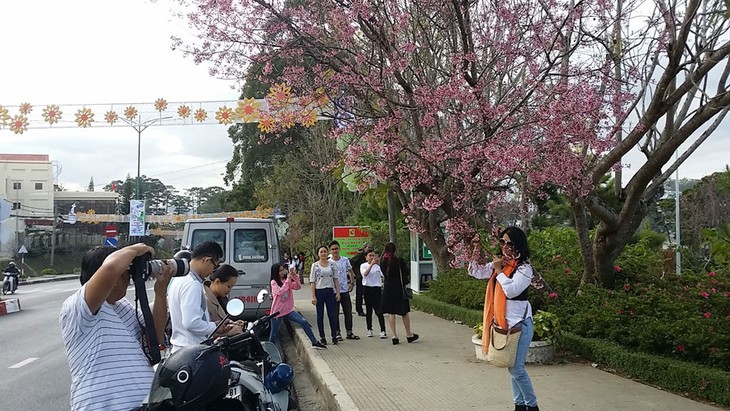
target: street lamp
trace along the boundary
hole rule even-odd
[[[137,166],[136,191],[135,199],[138,200],[140,199],[140,174],[141,152],[141,136],[142,132],[155,123],[162,120],[171,119],[173,116],[169,116],[156,118],[142,122],[140,114],[138,117],[136,123],[131,120],[124,118],[119,118],[131,126],[138,134]]]

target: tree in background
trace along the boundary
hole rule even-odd
[[[94,182],[93,175],[90,179],[87,189],[87,191],[92,192],[94,192]]]
[[[214,74],[243,78],[251,60],[270,73],[277,58],[288,61],[280,78],[308,99],[326,94],[336,101],[339,126],[333,136],[346,145],[345,164],[372,181],[385,182],[398,194],[409,226],[420,234],[443,270],[469,241],[477,228],[496,222],[491,213],[500,204],[551,183],[569,197],[581,247],[586,282],[597,281],[610,288],[615,274],[613,263],[659,196],[664,181],[717,127],[730,106],[730,93],[725,92],[730,65],[720,68],[730,52],[724,2],[691,0],[670,3],[615,0],[556,1],[510,0],[499,2],[435,2],[424,0],[393,2],[372,0],[318,1],[251,0],[239,3],[180,0],[195,11],[187,16],[202,40],[187,50],[199,61],[212,60]],[[648,160],[624,186],[619,172],[623,155],[639,147]],[[603,201],[598,189],[605,174],[616,170],[615,206]],[[673,164],[671,155],[688,139],[693,143]],[[599,222],[594,238],[589,237],[591,219]],[[448,242],[441,229],[444,225],[449,233]]]

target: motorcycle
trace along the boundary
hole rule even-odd
[[[17,289],[18,285],[18,278],[17,274],[12,273],[8,272],[3,272],[4,276],[2,292],[3,295],[10,293],[14,294]]]
[[[192,411],[203,410],[283,411],[297,409],[296,402],[290,395],[289,386],[293,378],[293,372],[288,364],[282,362],[280,353],[274,344],[260,341],[254,330],[260,324],[270,321],[278,312],[257,319],[241,334],[213,339],[214,332],[203,344],[187,347],[175,352],[157,366],[150,393],[143,409],[159,411],[176,410]],[[243,311],[243,301],[234,298],[226,305],[227,315],[219,326],[225,323],[229,317],[240,315]],[[258,298],[265,298],[267,293],[263,290],[265,294]]]

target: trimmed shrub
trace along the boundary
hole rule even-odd
[[[44,275],[57,275],[57,273],[55,269],[49,267],[42,270],[41,269],[41,274]]]

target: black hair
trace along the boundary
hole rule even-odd
[[[107,257],[114,252],[118,250],[118,248],[110,246],[106,246],[104,247],[98,247],[87,252],[83,257],[81,263],[80,283],[83,285],[90,280],[93,275],[97,272]]]
[[[321,248],[325,248],[328,252],[329,251],[329,247],[326,245],[321,245],[316,248],[316,255],[318,255],[319,251]]]
[[[281,264],[277,263],[276,263],[272,265],[271,270],[271,280],[276,281],[277,285],[281,287],[283,284],[281,280],[281,276],[279,274],[280,268],[285,266]]]
[[[390,242],[384,246],[384,256],[386,252],[387,253],[388,253],[393,257],[391,258],[386,258],[382,261],[388,260],[387,269],[388,270],[392,269],[397,263],[396,246],[394,243]]]
[[[340,243],[336,240],[332,240],[328,245],[328,247],[331,247],[333,245],[338,245],[336,246],[340,247]]]
[[[223,256],[223,249],[217,242],[213,241],[206,241],[197,245],[192,252],[192,259],[199,259],[203,258],[208,257],[220,260]]]
[[[238,271],[232,266],[227,264],[223,264],[213,271],[209,277],[210,281],[217,279],[221,282],[226,282],[233,278],[238,278]]]
[[[500,240],[506,233],[510,239],[513,244],[515,254],[519,256],[516,258],[521,264],[530,259],[530,253],[526,234],[519,228],[512,226],[513,227],[508,227],[501,232],[499,236]]]

